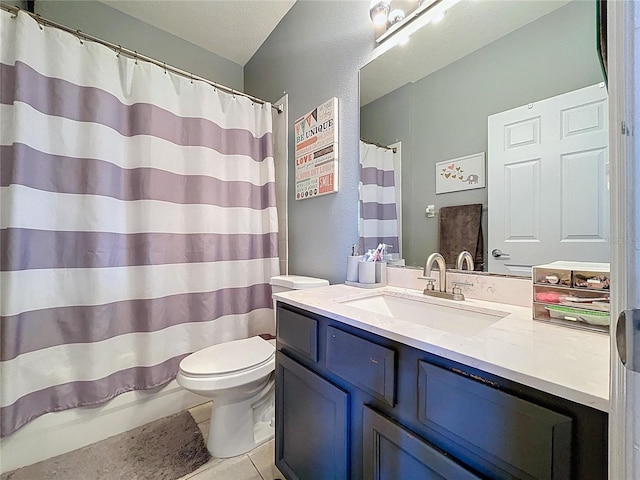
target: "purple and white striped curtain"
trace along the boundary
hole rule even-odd
[[[195,350],[227,340],[273,331],[269,278],[279,272],[271,105],[254,105],[249,99],[220,92],[209,85],[168,73],[159,67],[127,58],[103,46],[83,41],[58,29],[42,28],[27,14],[12,15],[1,13],[0,176],[1,199],[0,313],[1,317],[0,398],[1,436],[6,436],[44,413],[103,402],[127,391],[161,386],[175,377],[180,360]]]
[[[381,242],[393,247],[390,251],[395,253],[399,252],[398,206],[396,198],[396,185],[394,165],[394,153],[392,149],[381,147],[360,141],[360,157],[359,210],[360,214],[359,223],[359,246],[362,253],[370,249],[375,249]]]

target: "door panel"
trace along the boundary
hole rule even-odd
[[[603,210],[608,204],[608,196],[605,173],[607,157],[606,149],[600,148],[576,153],[563,154],[561,158],[562,169],[561,178],[561,241],[581,240],[604,243],[608,247],[608,211]],[[590,192],[589,196],[584,194]]]
[[[598,132],[607,132],[606,104],[604,100],[588,103],[561,110],[563,138]]]
[[[512,123],[504,126],[505,150],[506,151],[512,150],[526,146],[537,145],[540,143],[540,117],[535,117]]]
[[[505,239],[512,241],[540,241],[540,200],[539,196],[540,182],[541,159],[540,158],[505,165],[505,221],[504,225]]]

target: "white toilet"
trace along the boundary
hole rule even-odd
[[[231,457],[243,454],[274,437],[275,340],[265,340],[258,336],[231,341],[211,346],[191,354],[181,361],[176,379],[179,385],[188,390],[213,399],[207,447],[212,456],[222,458]],[[271,278],[272,293],[325,286],[330,285],[327,280],[309,277],[281,275]]]

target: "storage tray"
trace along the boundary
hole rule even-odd
[[[610,314],[607,312],[602,312],[591,310],[559,305],[546,305],[545,307],[549,312],[551,318],[574,321],[587,323],[591,325],[606,326],[610,325]]]

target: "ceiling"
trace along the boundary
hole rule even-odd
[[[246,64],[293,5],[295,0],[167,0],[160,1],[145,0],[99,0],[103,3],[128,15],[179,37],[242,66]]]

